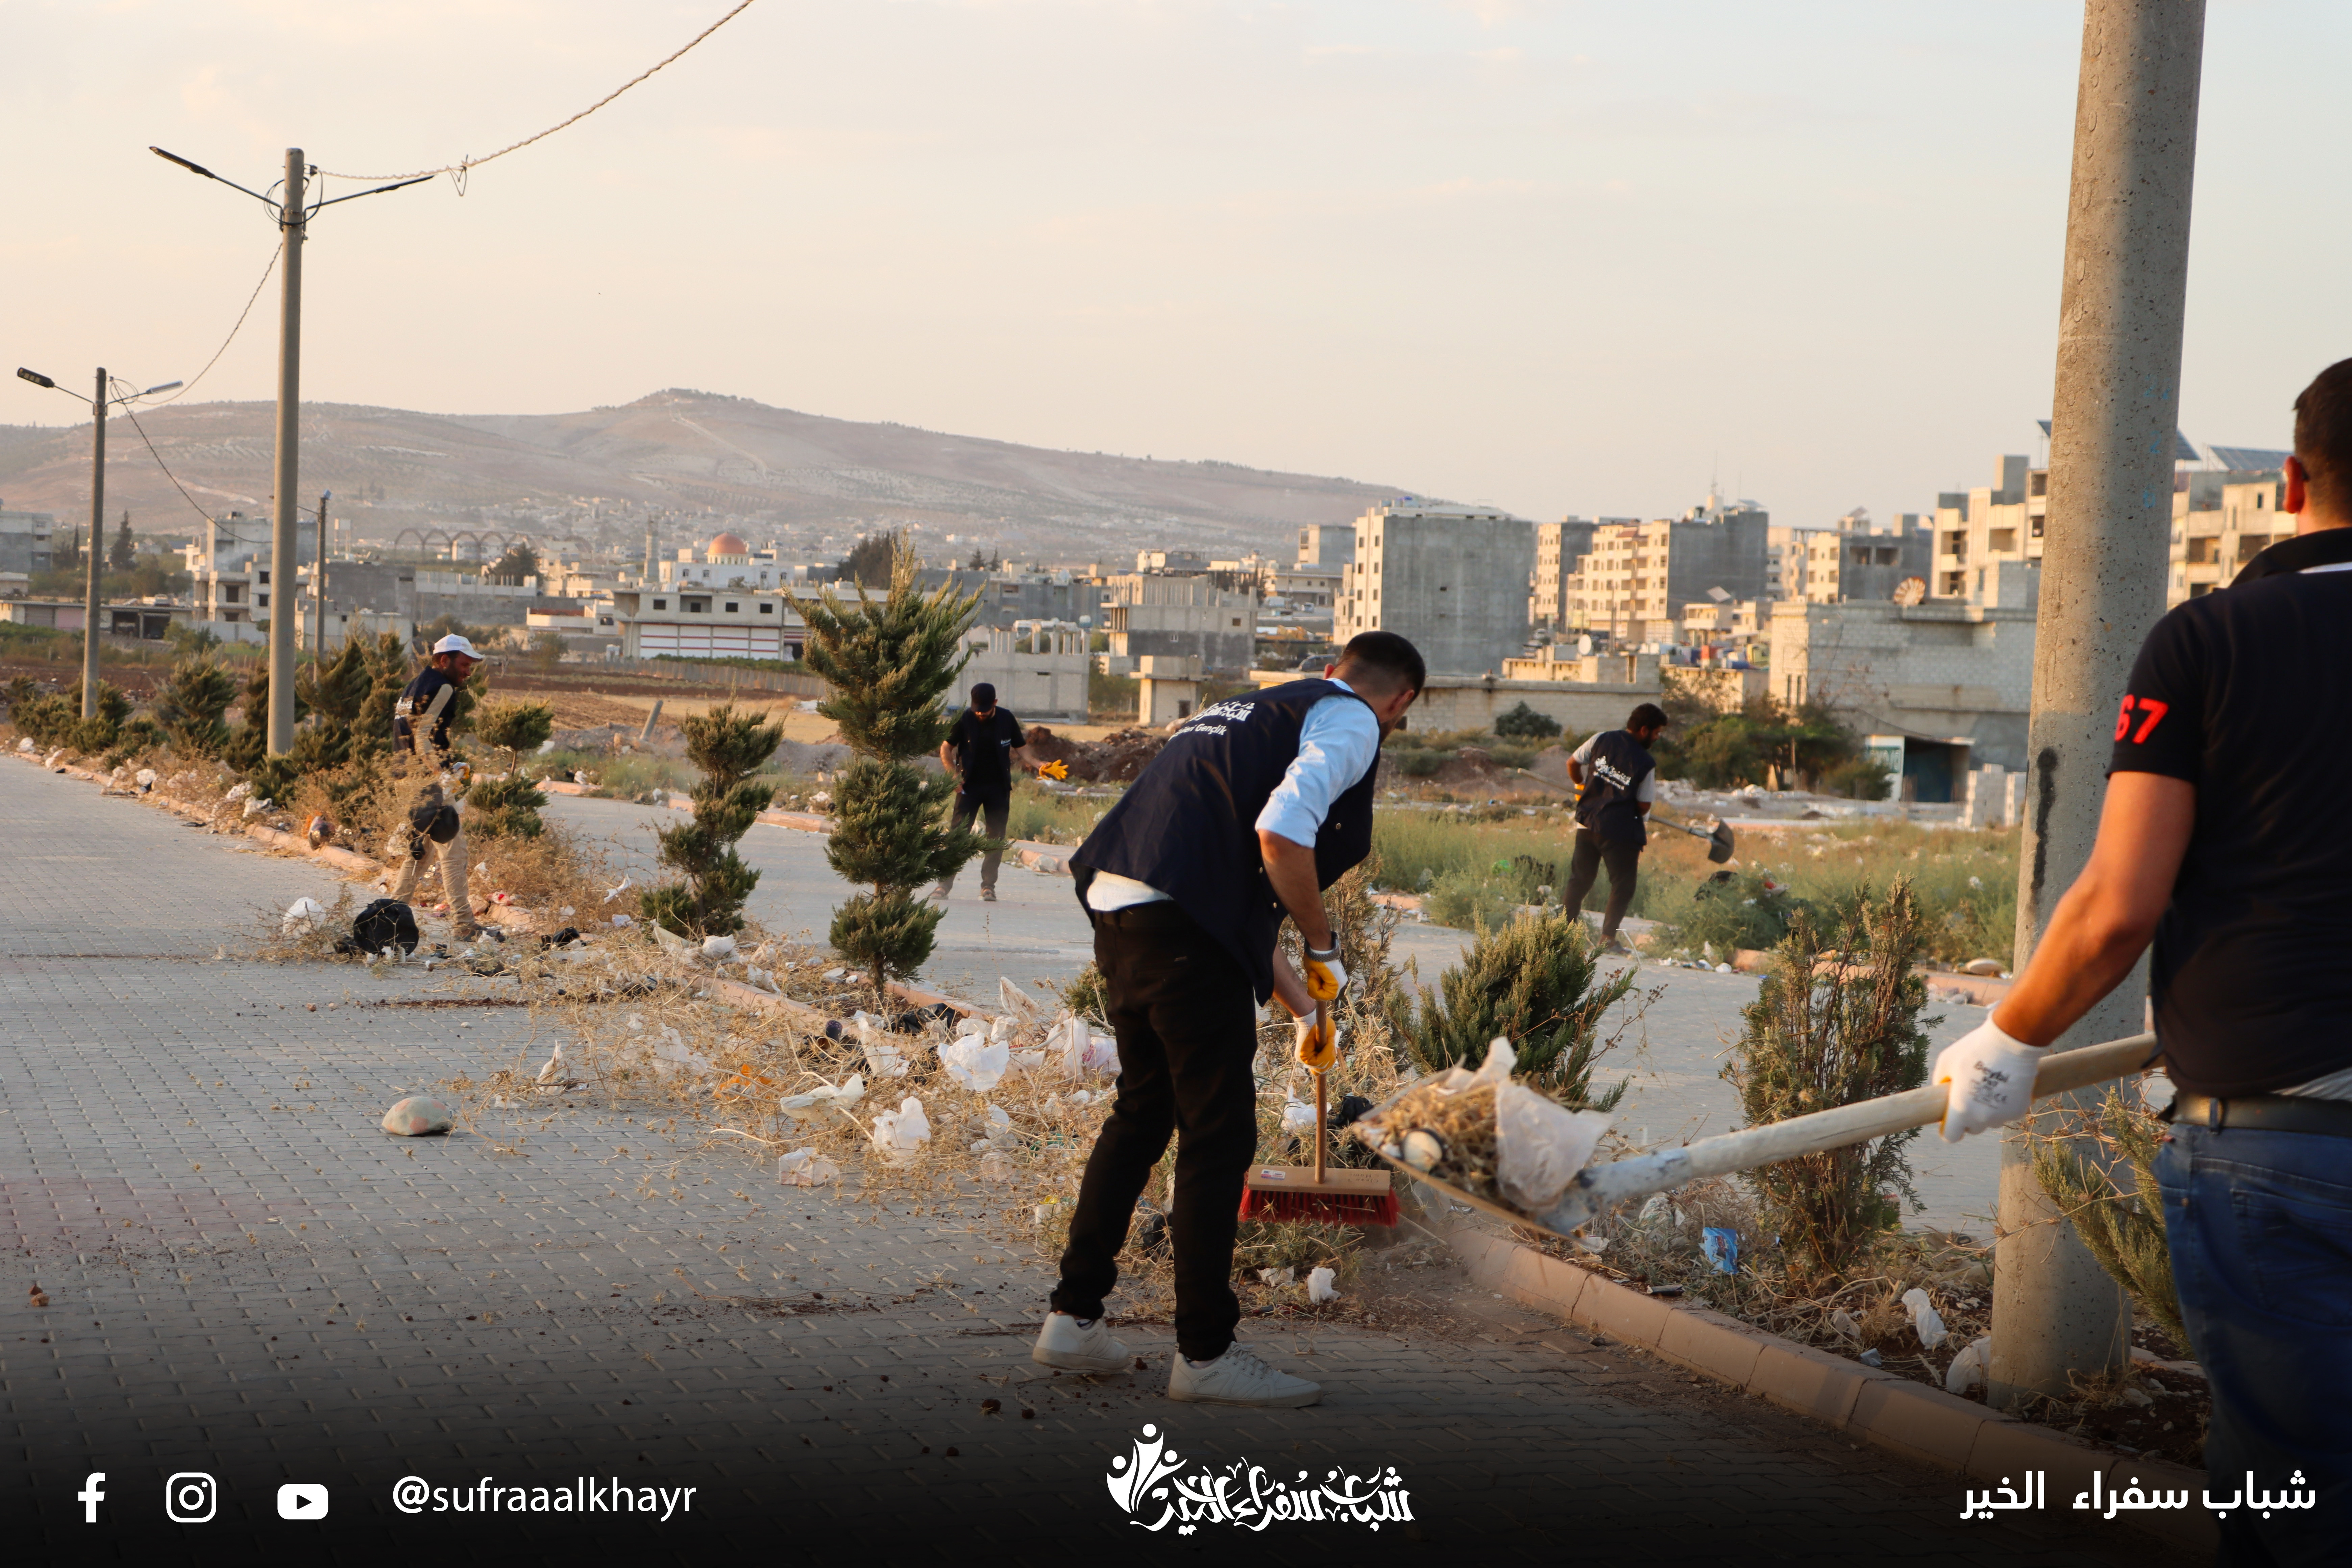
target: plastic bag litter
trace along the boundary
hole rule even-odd
[[[736,939],[729,935],[706,936],[701,945],[701,956],[714,963],[728,962],[735,958],[738,949]]]
[[[273,800],[267,796],[255,799],[247,799],[243,808],[243,817],[249,818],[271,809],[274,804]]]
[[[977,1173],[981,1180],[994,1183],[1010,1183],[1017,1177],[1017,1170],[1010,1155],[1002,1151],[992,1150],[981,1157],[977,1166]]]
[[[281,920],[281,934],[292,935],[306,924],[311,930],[322,929],[327,917],[326,908],[316,899],[305,896],[298,899],[288,908]]]
[[[955,1038],[965,1038],[976,1036],[986,1037],[990,1032],[987,1021],[976,1016],[967,1015],[959,1018],[951,1032]]]
[[[1701,1244],[1701,1255],[1718,1273],[1734,1274],[1738,1271],[1738,1240],[1737,1232],[1727,1227],[1703,1227]]]
[[[1336,1300],[1340,1296],[1335,1286],[1336,1272],[1328,1268],[1317,1268],[1310,1271],[1307,1284],[1309,1302],[1319,1304]]]
[[[1949,1336],[1947,1328],[1925,1290],[1916,1287],[1904,1293],[1900,1300],[1909,1312],[1913,1325],[1924,1347],[1931,1351],[1938,1347]]]
[[[1258,1277],[1262,1283],[1274,1288],[1284,1288],[1295,1283],[1295,1269],[1291,1268],[1266,1268],[1259,1270]]]
[[[841,1169],[835,1160],[811,1148],[785,1152],[778,1161],[778,1179],[782,1185],[813,1186],[836,1182],[841,1178]]]
[[[846,1112],[862,1100],[866,1086],[862,1075],[853,1075],[838,1086],[827,1085],[814,1090],[785,1097],[780,1102],[780,1110],[796,1121],[814,1122],[826,1119],[835,1110]]]
[[[873,1142],[887,1163],[901,1165],[916,1158],[931,1137],[931,1128],[919,1098],[908,1096],[898,1110],[880,1112],[873,1125]]]
[[[1281,1126],[1284,1132],[1295,1134],[1310,1132],[1315,1125],[1316,1118],[1314,1107],[1296,1100],[1290,1100],[1286,1104],[1282,1112]]]
[[[996,1017],[987,1026],[985,1032],[988,1038],[995,1042],[1009,1042],[1017,1035],[1018,1027],[1017,1021],[1008,1015]]]
[[[1949,1394],[1964,1395],[1976,1385],[1987,1383],[1991,1341],[1989,1335],[1976,1340],[1958,1352],[1945,1375],[1945,1387]]]
[[[134,780],[142,793],[152,792],[158,781],[158,773],[152,768],[142,768],[134,776]]]
[[[698,946],[656,922],[648,927],[657,945],[667,956],[680,959],[688,959],[699,953]]]
[[[717,1069],[712,1062],[686,1046],[682,1036],[673,1027],[664,1025],[659,1032],[666,1037],[652,1047],[652,1062],[656,1070],[667,1075],[684,1071],[709,1074]]]
[[[1835,1309],[1829,1315],[1831,1325],[1844,1338],[1858,1342],[1861,1337],[1860,1322],[1850,1313],[1842,1309]]]
[[[1552,1207],[1584,1166],[1612,1120],[1608,1114],[1590,1110],[1572,1111],[1525,1086],[1507,1079],[1496,1087],[1496,1184],[1503,1196],[1524,1211],[1538,1214]],[[1488,1068],[1497,1059],[1491,1047]],[[1508,1047],[1502,1047],[1505,1060],[1509,1059]]]
[[[627,928],[634,924],[633,919],[629,914],[623,913],[611,916],[612,924],[616,928]]]
[[[995,1088],[1011,1068],[1011,1047],[1001,1042],[992,1043],[971,1037],[963,1037],[939,1047],[940,1060],[952,1080],[961,1087],[984,1094]]]
[[[16,749],[19,752],[31,752],[36,749],[34,741],[29,737],[22,737],[18,742]]]
[[[1034,1026],[1042,1021],[1042,1012],[1037,1003],[1007,977],[1000,976],[1000,1000],[1006,1013],[1014,1018],[1018,1026]]]
[[[1048,1067],[1065,1077],[1076,1077],[1083,1073],[1116,1074],[1119,1068],[1114,1037],[1094,1032],[1085,1019],[1066,1013],[1051,1026],[1044,1044]]]
[[[241,782],[226,792],[223,797],[224,801],[232,802],[243,800],[252,794],[252,784],[248,782]]]

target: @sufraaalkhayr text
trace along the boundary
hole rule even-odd
[[[458,1486],[436,1486],[419,1477],[409,1476],[394,1484],[393,1501],[401,1513],[561,1514],[617,1514],[650,1517],[659,1523],[689,1512],[697,1488],[631,1485],[616,1478],[583,1477],[562,1484],[515,1485],[487,1477]]]

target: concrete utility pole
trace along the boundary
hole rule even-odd
[[[93,464],[90,542],[87,555],[81,716],[86,719],[97,714],[100,677],[100,605],[102,557],[106,417],[109,399],[109,377],[101,366],[95,372],[95,388],[92,403],[93,436]]]
[[[328,605],[327,589],[329,510],[332,491],[322,491],[317,510],[319,546],[314,564],[314,588],[315,627],[311,647],[314,660],[323,662],[325,621]]]
[[[303,201],[306,166],[300,148],[289,148],[285,153],[284,192],[278,223],[283,236],[281,324],[277,413],[269,644],[269,696],[267,748],[271,755],[289,752],[295,741],[295,680],[299,571],[299,400],[301,257],[305,234]]]
[[[2096,835],[2116,708],[2138,647],[2164,607],[2205,0],[2086,0],[2052,428],[2048,511],[2037,626],[2016,947],[2021,968],[2061,895],[2084,868]],[[2040,1186],[2031,1167],[2034,1136],[2051,1131],[2058,1115],[2045,1111],[2003,1134],[1994,1287],[1990,1403],[2002,1408],[2031,1394],[2066,1394],[2068,1372],[2119,1366],[2128,1355],[2129,1300],[2084,1247]],[[2133,1034],[2144,1026],[2145,970],[2140,969],[2056,1044],[2063,1049]]]

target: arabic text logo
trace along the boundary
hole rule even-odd
[[[1360,1523],[1376,1531],[1385,1522],[1409,1522],[1412,1518],[1400,1473],[1391,1466],[1366,1479],[1331,1468],[1318,1484],[1303,1469],[1286,1482],[1247,1460],[1236,1460],[1221,1469],[1179,1478],[1187,1462],[1167,1449],[1167,1438],[1148,1425],[1129,1454],[1114,1456],[1106,1483],[1114,1500],[1132,1517],[1129,1522],[1156,1532],[1174,1521],[1180,1535],[1191,1535],[1203,1523],[1227,1524],[1259,1531],[1276,1522]]]

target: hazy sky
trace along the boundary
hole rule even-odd
[[[462,199],[448,180],[329,209],[307,250],[306,396],[444,411],[545,412],[626,401],[668,384],[1051,447],[1226,460],[1349,476],[1547,516],[1668,512],[1699,498],[1712,471],[1788,521],[1818,523],[1859,502],[1881,516],[1989,479],[1997,451],[2030,451],[2049,400],[2081,9],[2053,0],[1574,4],[1560,0],[761,0],[699,49],[580,125],[478,172]],[[275,243],[257,205],[150,156],[157,143],[260,188],[294,142],[325,170],[393,174],[485,153],[566,117],[685,41],[730,0],[0,0],[0,100],[7,105],[0,357],[80,383],[97,362],[143,383],[193,374],[224,337]],[[2215,0],[2209,19],[2183,409],[2194,437],[2284,445],[2289,401],[2315,368],[2352,351],[2341,102],[2352,8],[2315,0]],[[275,288],[195,397],[273,395]],[[0,423],[68,422],[64,400],[9,379]]]

